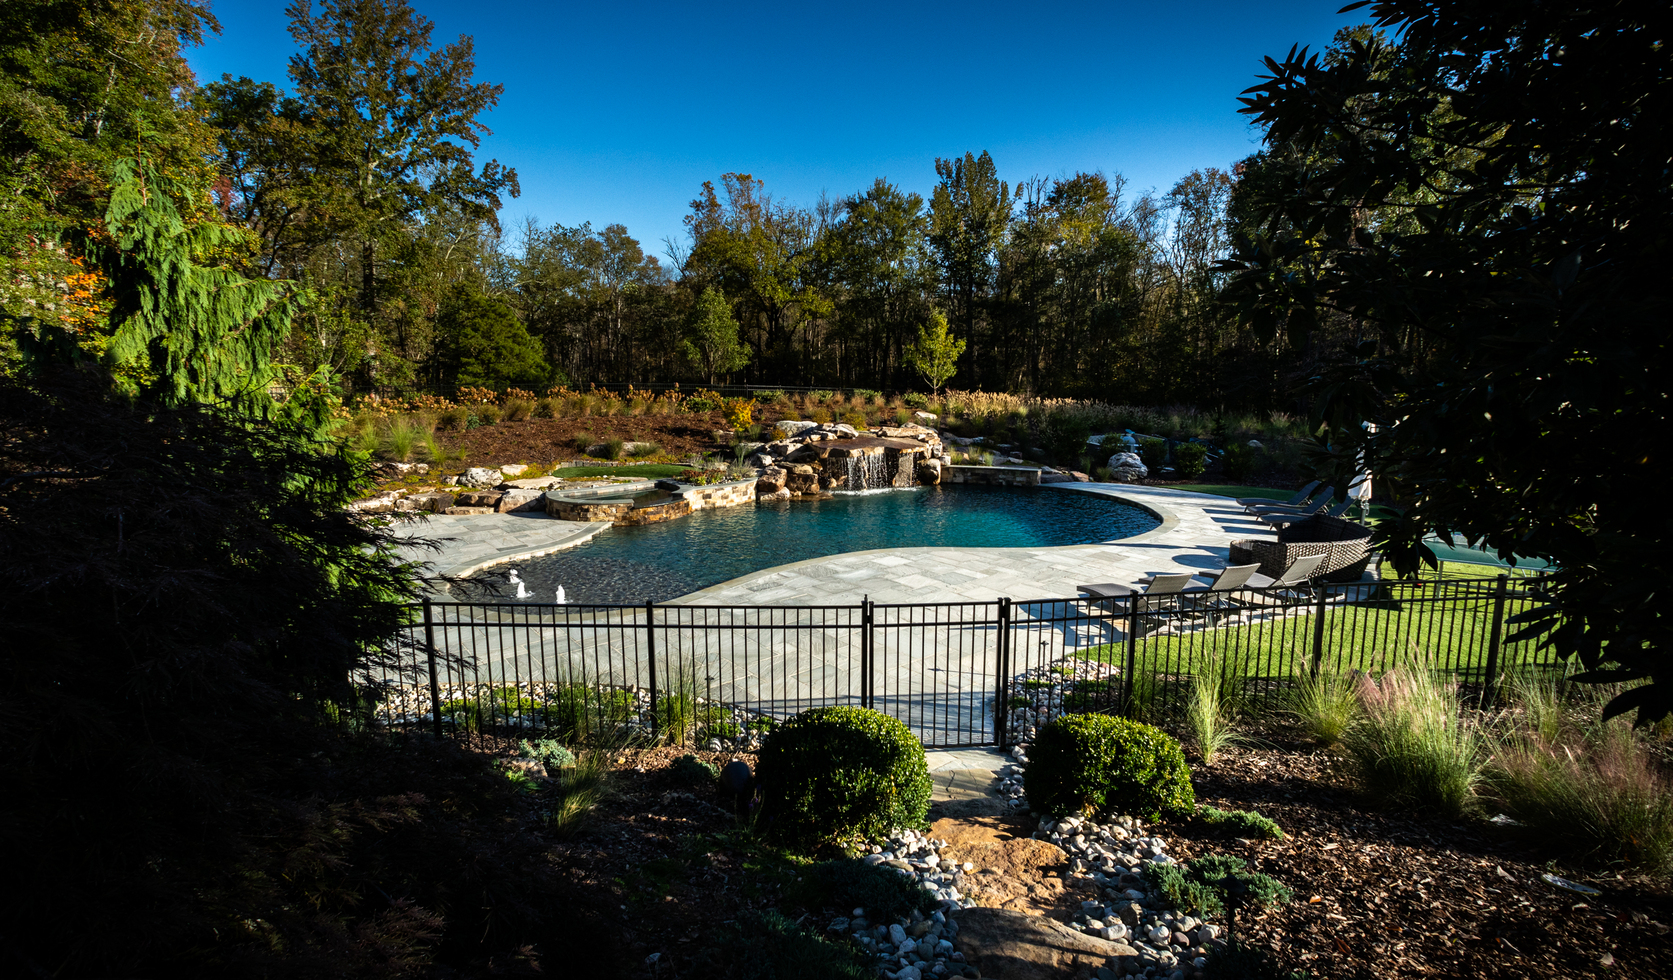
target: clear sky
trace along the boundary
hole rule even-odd
[[[1191,169],[1228,166],[1257,148],[1258,135],[1236,111],[1238,93],[1255,82],[1265,56],[1280,58],[1296,43],[1323,49],[1338,28],[1369,19],[1366,11],[1336,14],[1346,0],[1053,3],[599,3],[414,0],[415,9],[436,23],[432,39],[439,47],[463,33],[475,37],[478,79],[506,86],[478,155],[517,168],[523,195],[506,201],[501,218],[510,231],[530,215],[544,224],[621,223],[653,253],[661,253],[664,237],[684,238],[682,218],[703,182],[730,170],[754,174],[776,198],[811,207],[823,190],[835,198],[865,189],[877,176],[927,196],[935,183],[934,158],[988,150],[1006,181],[1097,170],[1125,175],[1129,191],[1166,190]],[[293,49],[281,0],[215,0],[224,33],[187,55],[201,82],[229,73],[289,86],[285,64]]]

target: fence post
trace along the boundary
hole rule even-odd
[[[432,608],[432,599],[426,595],[422,600],[432,715],[432,732],[439,739],[442,735],[441,706],[435,648]]]
[[[659,734],[657,671],[654,632],[654,602],[648,598],[645,603],[647,647],[649,671],[650,701],[650,724],[653,737]]]
[[[1137,631],[1138,627],[1138,601],[1136,596],[1130,594],[1127,598],[1126,631],[1126,654],[1125,679],[1122,705],[1124,713],[1129,712],[1135,688]]]
[[[1486,676],[1482,694],[1482,707],[1486,708],[1494,703],[1496,698],[1496,686],[1508,582],[1508,574],[1500,574],[1497,578],[1494,594],[1494,608],[1487,654]]]
[[[872,709],[874,700],[874,689],[873,640],[871,625],[873,620],[872,604],[868,596],[863,596],[860,611],[861,645],[861,704],[863,708]]]
[[[1321,581],[1315,588],[1314,624],[1310,674],[1313,678],[1317,678],[1322,666],[1324,647],[1326,602],[1327,593]]]
[[[1008,748],[1008,679],[1010,675],[1009,663],[1011,644],[1010,630],[1011,616],[1011,599],[1001,596],[998,600],[998,648],[997,652],[998,670],[995,680],[994,739],[1000,749]]]

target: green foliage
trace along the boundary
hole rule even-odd
[[[550,475],[566,479],[580,479],[616,476],[627,477],[637,476],[662,479],[678,477],[688,471],[687,467],[676,464],[631,464],[620,466],[585,466],[559,467],[552,470]]]
[[[903,722],[878,712],[846,705],[806,710],[775,728],[764,740],[757,769],[763,796],[762,813],[771,837],[803,850],[884,834],[896,828],[922,826],[929,802],[931,784],[922,746]]]
[[[1232,836],[1247,839],[1262,839],[1281,840],[1285,838],[1285,834],[1276,822],[1256,812],[1239,810],[1225,811],[1203,805],[1197,812],[1197,817],[1211,826]]]
[[[1656,681],[1620,691],[1607,710],[1654,723],[1673,709],[1672,645],[1658,576],[1643,573],[1666,562],[1673,525],[1643,519],[1642,490],[1665,480],[1666,459],[1647,448],[1669,441],[1666,399],[1667,226],[1673,218],[1673,184],[1643,180],[1666,166],[1663,94],[1673,53],[1646,40],[1658,21],[1615,6],[1473,5],[1466,10],[1435,0],[1377,4],[1377,25],[1400,39],[1360,38],[1323,60],[1300,49],[1269,63],[1270,75],[1247,94],[1245,112],[1266,129],[1269,155],[1240,182],[1248,218],[1231,260],[1239,270],[1224,294],[1258,336],[1300,343],[1332,322],[1353,322],[1364,338],[1318,376],[1316,409],[1331,445],[1322,474],[1338,487],[1361,465],[1399,485],[1406,509],[1377,525],[1376,544],[1403,575],[1434,561],[1426,535],[1455,533],[1499,552],[1548,559],[1561,568],[1551,582],[1550,602],[1518,625],[1546,632],[1558,655],[1579,657],[1583,682]]]
[[[1190,814],[1196,805],[1189,770],[1178,742],[1157,728],[1134,721],[1097,714],[1063,715],[1042,728],[1032,748],[1025,776],[1026,795],[1033,807],[1056,816],[1108,812],[1158,819],[1163,813]]]
[[[685,782],[708,787],[715,785],[719,777],[719,768],[713,764],[702,760],[696,756],[688,753],[680,757],[670,768],[675,778]]]
[[[1226,909],[1227,878],[1247,888],[1242,897],[1246,907],[1258,909],[1288,902],[1294,897],[1289,888],[1269,875],[1249,870],[1243,858],[1231,855],[1216,854],[1192,859],[1184,864],[1146,865],[1143,874],[1149,889],[1160,895],[1167,908],[1202,916],[1222,914]]]
[[[619,459],[623,454],[625,442],[621,437],[613,435],[603,441],[599,454],[600,458],[611,460]]]
[[[1145,466],[1154,474],[1166,463],[1168,454],[1166,441],[1161,439],[1140,439],[1138,447],[1138,453]]]
[[[680,349],[684,357],[701,372],[710,385],[715,384],[718,376],[729,374],[747,365],[752,357],[748,346],[740,342],[737,322],[723,292],[708,286],[699,297],[687,322]],[[712,406],[699,408],[689,399],[687,405],[694,411],[713,411],[722,407],[717,396]]]
[[[1227,696],[1228,690],[1235,682],[1227,671],[1223,671],[1217,657],[1207,653],[1200,657],[1197,671],[1191,679],[1191,692],[1186,704],[1185,721],[1203,764],[1210,764],[1222,749],[1245,741],[1233,729],[1231,724],[1235,709],[1235,701]]]
[[[902,403],[909,409],[918,410],[922,410],[926,409],[930,401],[930,397],[920,392],[907,392],[902,397]]]
[[[887,921],[907,916],[914,910],[929,913],[940,901],[913,877],[886,866],[867,864],[854,858],[840,858],[813,865],[802,875],[808,905],[840,908],[846,911],[856,907],[864,908],[872,921]]]
[[[1196,479],[1206,471],[1206,458],[1208,450],[1205,445],[1193,442],[1187,442],[1176,445],[1173,453],[1176,470],[1180,476],[1186,479]]]
[[[502,300],[462,287],[452,292],[438,314],[437,323],[441,359],[451,380],[462,386],[539,385],[548,382],[552,375],[541,344],[529,334],[510,306]],[[476,409],[480,417],[486,409],[498,406],[482,405]]]
[[[1434,810],[1447,815],[1459,815],[1472,805],[1480,768],[1482,733],[1474,723],[1461,717],[1456,691],[1430,671],[1403,667],[1387,672],[1380,680],[1362,679],[1358,686],[1362,719],[1347,730],[1342,743],[1350,755],[1360,789],[1383,804]]]
[[[966,347],[966,340],[955,337],[950,333],[945,315],[940,310],[933,310],[928,324],[919,326],[916,340],[903,351],[906,361],[930,384],[932,391],[937,391],[957,372],[957,360]]]
[[[524,740],[519,744],[522,756],[542,762],[550,772],[575,765],[576,755],[556,740],[545,739],[532,742]]]
[[[1310,738],[1320,747],[1329,748],[1340,742],[1359,712],[1359,685],[1350,677],[1323,671],[1315,675],[1307,670],[1297,675],[1289,694],[1286,711],[1295,718]]]
[[[574,683],[564,685],[548,697],[539,713],[556,739],[570,744],[614,737],[635,714],[633,695],[625,690]]]
[[[502,417],[502,411],[498,405],[489,403],[476,406],[472,415],[473,427],[498,424]]]
[[[685,408],[690,412],[699,413],[718,411],[724,407],[725,399],[717,393],[709,390],[699,389],[684,401]]]
[[[658,455],[661,451],[661,447],[656,442],[638,442],[629,450],[628,455],[634,458],[644,458]]]
[[[1261,452],[1244,442],[1233,442],[1225,446],[1220,460],[1222,476],[1229,481],[1238,482],[1248,479],[1254,472],[1259,462]]]
[[[686,975],[696,980],[873,980],[876,972],[867,956],[852,945],[828,941],[811,929],[798,925],[773,908],[760,912],[750,912],[724,931],[715,947],[695,956]]]
[[[1574,725],[1540,726],[1543,718],[1524,715],[1518,725],[1499,739],[1484,770],[1485,792],[1544,846],[1554,845],[1584,856],[1630,864],[1659,874],[1673,868],[1673,783],[1642,734],[1617,721],[1586,720]],[[1556,729],[1550,737],[1540,727]]]

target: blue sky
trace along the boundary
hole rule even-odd
[[[1258,136],[1236,112],[1238,93],[1253,83],[1267,54],[1280,59],[1295,42],[1323,49],[1338,28],[1368,19],[1364,10],[1337,15],[1343,0],[1288,2],[952,4],[884,3],[451,3],[417,0],[416,10],[434,21],[437,46],[465,33],[475,37],[478,79],[506,86],[477,159],[496,158],[519,171],[523,194],[501,210],[508,231],[531,215],[543,224],[622,223],[655,254],[665,237],[684,238],[682,218],[703,182],[729,171],[752,173],[776,197],[810,207],[823,190],[835,198],[862,190],[880,176],[927,197],[935,182],[933,159],[988,149],[1005,181],[1097,170],[1125,175],[1129,191],[1166,190],[1191,169],[1228,166],[1257,148]],[[293,51],[281,0],[216,0],[223,33],[187,55],[201,82],[229,73],[287,85],[286,60]]]

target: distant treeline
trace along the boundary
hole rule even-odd
[[[401,2],[344,1],[293,6],[290,33],[301,49],[290,61],[288,86],[230,76],[199,86],[177,53],[217,25],[198,3],[117,6],[54,38],[17,36],[8,62],[30,91],[56,106],[43,125],[9,129],[13,160],[0,227],[21,270],[8,277],[20,309],[48,301],[27,295],[33,284],[85,300],[83,344],[96,348],[102,284],[64,251],[32,248],[31,228],[54,224],[99,233],[114,160],[138,154],[202,196],[177,203],[188,222],[226,232],[202,258],[248,274],[294,282],[303,299],[282,355],[300,377],[324,368],[351,390],[409,390],[465,384],[714,383],[904,390],[928,387],[905,352],[936,312],[965,345],[949,384],[958,388],[1245,411],[1297,408],[1296,383],[1355,336],[1346,325],[1312,332],[1306,350],[1291,350],[1284,331],[1261,341],[1237,325],[1217,300],[1224,278],[1214,270],[1241,222],[1240,190],[1266,158],[1191,173],[1166,192],[1127,194],[1119,174],[1089,173],[1006,182],[986,151],[932,161],[937,180],[927,200],[882,178],[853,194],[804,206],[777,199],[750,174],[728,173],[696,190],[681,239],[648,248],[621,225],[500,227],[503,197],[519,193],[516,170],[472,154],[502,87],[476,80],[471,38],[433,46],[430,24]],[[93,39],[136,70],[101,74],[69,60],[34,56]]]

